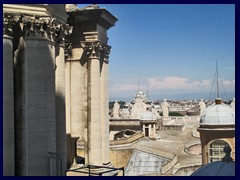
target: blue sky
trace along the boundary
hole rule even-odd
[[[130,98],[137,92],[139,83],[139,89],[146,92],[148,86],[149,96],[155,99],[160,99],[166,96],[170,97],[179,94],[196,93],[200,94],[205,93],[210,94],[212,83],[215,74],[216,60],[218,60],[219,69],[223,84],[226,92],[235,93],[235,5],[226,4],[222,5],[218,4],[211,4],[192,5],[178,4],[179,5],[170,4],[99,4],[100,7],[104,7],[119,19],[115,26],[108,31],[109,43],[112,48],[110,56],[109,73],[109,86],[110,100],[116,99],[120,100]],[[79,4],[79,7],[84,7],[84,5]]]

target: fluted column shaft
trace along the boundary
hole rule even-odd
[[[90,46],[90,55],[88,58],[88,95],[87,93],[88,100],[87,105],[88,103],[88,113],[87,111],[88,119],[88,164],[95,165],[102,165],[102,138],[101,117],[101,94],[100,73],[100,53],[99,55],[100,48],[99,43],[91,43]]]
[[[56,107],[56,150],[58,157],[61,161],[61,165],[59,161],[58,163],[60,169],[59,170],[58,175],[64,175],[65,172],[67,168],[67,159],[66,152],[67,154],[66,139],[66,119],[65,98],[65,62],[64,45],[63,44],[59,45],[56,45],[56,59],[55,80],[55,89],[56,95],[55,93]]]
[[[109,96],[108,87],[109,89],[108,82],[108,61],[110,50],[110,46],[105,46],[104,49],[103,54],[103,58],[101,74],[101,116],[102,134],[102,161],[103,165],[106,165],[110,163],[110,159],[109,154],[110,154],[109,149]]]

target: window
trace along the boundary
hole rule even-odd
[[[209,162],[221,161],[222,159],[225,155],[225,153],[223,149],[226,146],[228,146],[228,143],[222,140],[217,140],[213,141],[210,145],[209,152]]]

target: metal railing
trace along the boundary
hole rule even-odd
[[[118,168],[111,167],[105,166],[89,165],[85,166],[79,168],[67,170],[66,173],[69,172],[74,172],[79,173],[88,174],[88,176],[96,175],[98,176],[102,176],[107,173],[116,172],[116,173],[112,175],[115,176],[117,175],[119,171],[122,171],[122,176],[126,175],[124,173],[124,167]],[[93,170],[100,169],[103,168],[100,172],[94,172],[90,170]]]

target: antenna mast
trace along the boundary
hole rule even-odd
[[[217,95],[216,93],[217,97],[215,98],[220,98],[220,89],[222,85],[223,92],[225,96],[226,99],[228,99],[228,98],[225,91],[223,84],[223,82],[221,80],[220,74],[218,68],[218,62],[216,59],[216,71],[214,77],[213,83],[211,88],[210,97],[209,95],[209,100],[211,99],[212,91],[215,87],[214,88],[215,84],[215,80],[216,81],[216,85]]]
[[[219,76],[218,67],[218,63],[216,59],[216,71],[217,75],[216,73],[217,77],[217,98],[219,98]]]

